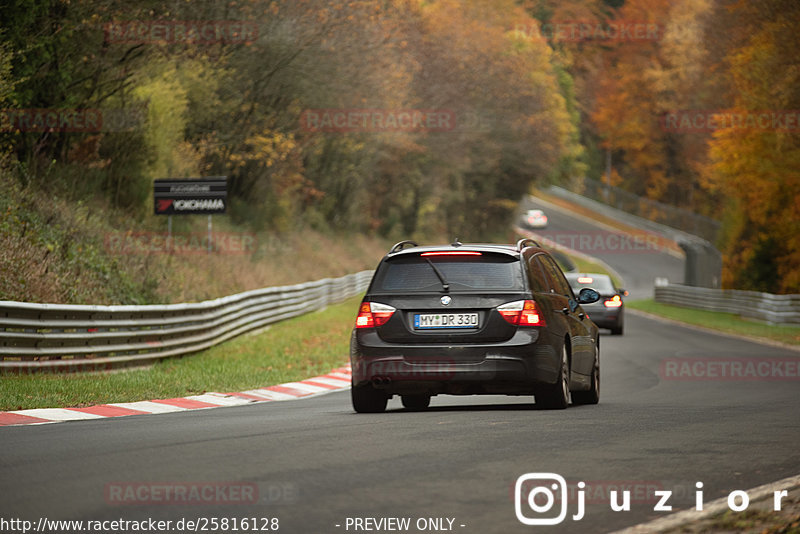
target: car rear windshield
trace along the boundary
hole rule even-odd
[[[422,257],[418,255],[400,257],[383,262],[377,272],[372,290],[383,292],[408,292],[441,291],[443,286],[435,270],[428,262],[433,263],[440,272],[452,290],[523,290],[524,286],[520,264],[517,258],[500,254],[485,253],[480,256],[436,256]]]
[[[609,277],[605,276],[589,276],[585,275],[580,277],[571,276],[568,276],[568,280],[573,289],[576,294],[584,287],[589,287],[603,294],[615,293],[615,289]]]

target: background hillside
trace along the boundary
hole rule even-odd
[[[519,198],[535,184],[563,183],[580,176],[601,177],[630,191],[724,220],[725,286],[781,292],[800,292],[800,143],[796,121],[758,129],[730,125],[684,129],[665,126],[664,116],[677,110],[708,110],[728,113],[777,112],[800,109],[800,72],[795,55],[800,46],[800,4],[792,0],[729,1],[725,0],[496,0],[286,1],[196,2],[15,0],[0,12],[0,146],[3,188],[0,228],[0,298],[23,300],[135,302],[218,296],[219,292],[325,276],[372,265],[389,240],[458,236],[473,241],[503,237]],[[215,229],[257,237],[260,245],[244,253],[185,257],[123,253],[108,246],[109,235],[164,231],[165,221],[152,215],[153,179],[227,175],[231,200],[227,216],[215,218]],[[176,231],[203,232],[206,222],[195,217],[176,222]],[[403,114],[437,119],[403,123]]]

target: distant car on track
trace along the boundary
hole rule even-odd
[[[602,328],[607,328],[611,330],[612,335],[622,335],[624,330],[624,306],[623,297],[628,295],[627,291],[616,287],[608,275],[591,273],[566,273],[565,275],[573,290],[577,293],[588,286],[598,292],[601,297],[599,301],[585,306],[585,310],[596,325]]]
[[[351,339],[352,401],[355,412],[384,412],[389,398],[398,394],[407,410],[427,409],[432,396],[440,394],[465,395],[488,394],[533,395],[537,405],[550,409],[565,409],[571,400],[573,404],[596,404],[599,399],[599,334],[596,325],[590,321],[582,307],[599,299],[598,292],[586,288],[576,296],[552,256],[531,239],[521,239],[516,245],[460,244],[421,247],[406,240],[395,245],[379,264],[360,307]]]
[[[534,229],[543,229],[547,227],[548,223],[548,219],[542,210],[538,209],[528,209],[523,217],[523,223],[528,227]]]

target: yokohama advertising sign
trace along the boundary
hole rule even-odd
[[[227,196],[227,186],[226,177],[214,177],[210,178],[190,179],[160,179],[154,181],[154,209],[156,215],[209,214],[222,214],[226,212]]]

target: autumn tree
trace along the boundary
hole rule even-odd
[[[444,1],[430,4],[424,9],[424,35],[416,50],[420,68],[415,81],[415,94],[435,108],[453,110],[459,123],[452,132],[430,137],[426,142],[431,148],[430,173],[440,191],[431,200],[444,199],[437,206],[446,213],[446,226],[451,232],[468,231],[486,236],[505,226],[518,199],[535,182],[543,182],[554,173],[563,156],[568,152],[574,131],[552,62],[552,51],[545,42],[514,30],[516,25],[535,23],[523,10],[512,2],[495,2],[474,0],[467,2]]]
[[[719,21],[726,22],[727,48],[724,58],[725,78],[729,85],[732,105],[723,111],[729,117],[743,117],[744,121],[738,124],[731,120],[721,123],[709,144],[709,162],[703,172],[709,186],[726,197],[723,283],[729,287],[787,293],[800,293],[800,158],[800,147],[795,122],[793,128],[786,121],[800,109],[800,69],[797,62],[797,51],[800,47],[800,4],[790,0],[761,0],[754,2],[736,2],[726,6],[729,16]],[[764,114],[770,118],[766,124],[751,120]]]

